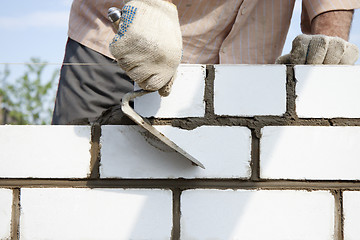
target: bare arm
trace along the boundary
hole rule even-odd
[[[314,18],[311,24],[311,34],[321,34],[329,36],[335,36],[345,39],[343,40],[348,40],[354,11],[352,10],[344,10],[340,11],[333,11],[324,13]]]
[[[309,21],[308,15],[303,5],[304,11],[302,15],[302,21],[301,28],[303,33],[308,34],[321,34],[329,36],[335,36],[345,39],[343,40],[348,40],[351,25],[354,11],[352,10],[347,10],[331,11],[323,13],[317,16],[313,19],[311,23]]]
[[[309,16],[303,3],[303,9],[302,16],[301,29],[304,34],[298,36],[294,39],[291,53],[281,56],[277,59],[276,63],[281,64],[341,64],[352,65],[358,60],[359,51],[357,46],[348,42],[349,34],[354,11],[350,10],[329,11],[318,15],[310,22]]]

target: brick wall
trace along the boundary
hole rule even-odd
[[[360,66],[318,66],[234,65],[182,65],[171,95],[162,99],[155,93],[136,99],[135,108],[142,115],[147,117],[158,129],[205,165],[205,170],[194,166],[175,153],[163,151],[147,138],[138,126],[130,125],[56,126],[0,126],[0,239],[231,239],[327,239],[341,240],[359,239],[360,205]]]

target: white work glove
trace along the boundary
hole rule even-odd
[[[115,36],[109,46],[110,51],[117,61],[119,65],[128,75],[133,80],[143,89],[151,91],[155,91],[159,90],[159,94],[163,96],[169,95],[174,78],[182,56],[182,39],[177,9],[175,5],[163,0],[132,0],[124,5],[118,33]]]
[[[300,65],[307,64],[336,64],[353,65],[357,60],[359,56],[359,50],[357,46],[342,39],[338,37],[333,37],[322,35],[307,35],[303,34],[298,36],[293,40],[291,53],[280,57],[276,60],[276,64],[296,64]]]

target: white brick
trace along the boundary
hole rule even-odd
[[[270,65],[266,66],[258,65],[216,65],[215,68],[214,103],[215,113],[218,115],[242,116],[269,115],[274,115],[279,116],[284,114],[286,110],[286,67],[281,65]]]
[[[10,239],[11,220],[12,206],[12,191],[8,189],[0,189],[0,239]]]
[[[296,103],[296,110],[299,117],[328,118],[339,117],[356,118],[360,118],[359,104],[360,106],[360,96],[359,92],[360,86],[360,66],[295,66],[295,76],[297,80],[296,91],[297,96]]]
[[[360,192],[356,191],[356,192],[345,191],[343,194],[343,198],[344,220],[344,239],[347,240],[355,240],[359,239],[360,233],[360,227],[359,229],[360,223]]]
[[[282,127],[265,127],[262,131],[262,136],[260,144],[260,169],[262,178],[283,179],[303,179],[326,180],[356,180],[360,179],[359,171],[360,167],[360,163],[359,159],[360,153],[360,127],[340,127],[294,126],[286,126]]]
[[[138,126],[103,126],[101,142],[102,146],[101,151],[101,165],[100,174],[102,178],[250,178],[250,172],[251,131],[244,127],[226,127],[206,126],[200,127],[190,131],[168,126],[156,126],[156,128],[190,154],[196,158],[205,165],[206,170],[192,165],[190,161],[178,154],[173,152],[159,150],[157,143],[150,139],[145,138],[144,134]]]
[[[269,240],[288,239],[300,239],[305,240],[309,239],[326,240],[333,239],[334,229],[334,201],[333,197],[329,192],[283,191],[216,190],[187,190],[181,196],[181,239],[249,239],[256,240],[265,239]]]
[[[22,189],[21,196],[21,205],[20,232],[22,240],[45,239],[59,240],[74,239],[127,239],[170,239],[172,226],[172,195],[171,191],[161,190],[155,190],[91,189]]]
[[[170,94],[168,97],[162,97],[156,92],[148,94],[142,97],[137,98],[134,100],[135,106],[135,110],[141,115],[145,117],[170,118],[193,117],[200,117],[204,116],[205,112],[204,94],[206,71],[205,66],[201,65],[180,65],[179,69]]]
[[[78,126],[0,126],[0,177],[17,178],[84,178],[89,174],[90,168],[90,127]]]

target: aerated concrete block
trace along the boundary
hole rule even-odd
[[[135,105],[135,109],[141,116],[145,117],[168,118],[197,117],[203,117],[205,113],[204,92],[205,87],[206,67],[203,65],[180,65],[170,95],[166,97],[161,97],[157,92],[151,93],[141,97],[136,98],[134,101]]]
[[[215,65],[214,102],[215,114],[219,115],[238,116],[245,116],[245,117],[269,115],[280,116],[284,114],[286,110],[286,66],[278,65]]]
[[[344,239],[347,240],[355,240],[359,238],[360,234],[359,224],[360,222],[360,192],[358,191],[345,191],[343,194],[343,198],[344,220]]]
[[[260,177],[267,179],[297,179],[320,180],[360,180],[359,172],[360,166],[359,155],[360,157],[360,127],[336,127],[314,126],[273,126],[263,128],[260,143]]]
[[[78,239],[96,240],[103,239],[170,239],[172,226],[172,193],[168,190],[156,190],[150,189],[146,190],[124,189],[94,189],[54,188],[52,189],[46,188],[21,189],[21,205],[20,234],[22,240],[45,239],[59,240]]]
[[[203,126],[190,131],[168,126],[156,126],[157,129],[183,149],[205,165],[205,169],[194,166],[191,162],[180,155],[163,148],[159,142],[149,137],[149,134],[145,132],[138,126],[102,126],[101,146],[101,163],[100,174],[101,178],[209,178],[249,178],[251,174],[250,169],[251,145],[251,133],[249,129],[245,127]]]
[[[90,126],[0,126],[0,178],[86,178],[90,171],[90,147],[91,149],[90,138]]]
[[[1,189],[0,187],[0,239],[10,239],[11,225],[12,205],[12,190],[8,189]]]
[[[273,190],[269,191],[261,190],[217,190],[213,189],[201,190],[200,189],[183,191],[181,197],[181,239],[259,239],[276,240],[280,239],[325,240],[334,239],[334,199],[331,193],[326,191],[311,192],[303,191],[283,191]]]
[[[297,97],[296,102],[296,111],[299,117],[310,118],[333,118],[337,117],[350,118],[360,118],[360,112],[359,108],[360,102],[360,66],[295,66],[295,77],[297,81],[296,88],[296,93]]]

